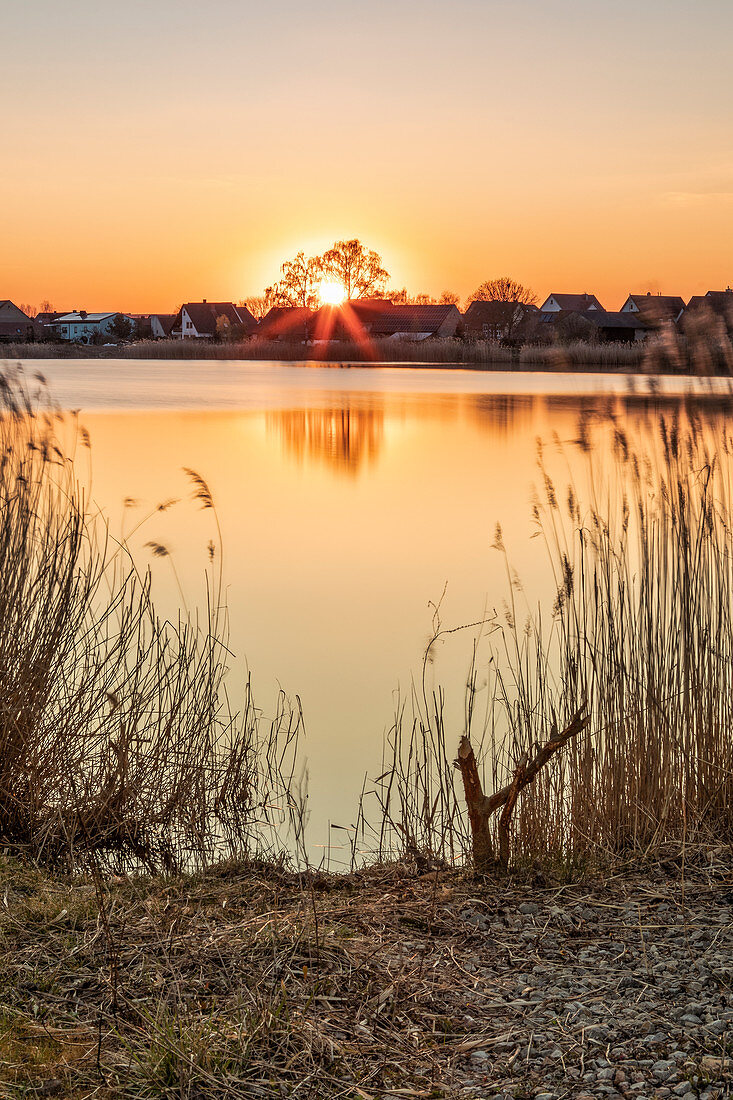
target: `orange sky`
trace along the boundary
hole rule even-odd
[[[608,308],[618,308],[628,292],[655,289],[684,296],[733,283],[733,86],[730,80],[733,4],[728,0],[621,0],[612,5],[595,0],[456,0],[450,5],[434,0],[313,0],[306,8],[295,0],[274,0],[258,6],[239,0],[128,0],[124,8],[81,0],[16,0],[3,14],[3,149],[0,179],[0,296],[37,305],[46,297],[58,308],[170,310],[186,299],[240,299],[276,279],[280,263],[298,250],[319,251],[338,238],[358,236],[381,253],[395,285],[435,293],[451,288],[464,297],[486,278],[509,273],[545,296],[550,290],[594,291]]]

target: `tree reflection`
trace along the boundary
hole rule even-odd
[[[326,409],[286,410],[267,413],[267,430],[280,436],[285,452],[301,464],[307,459],[320,461],[340,473],[354,474],[377,457],[384,435],[384,408],[348,406]]]

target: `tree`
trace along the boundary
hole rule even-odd
[[[442,292],[439,300],[439,304],[458,305],[460,300],[458,294],[447,290]]]
[[[35,318],[38,312],[37,308],[30,304],[21,302],[18,308],[29,318],[31,319]]]
[[[531,305],[537,303],[537,295],[530,289],[525,287],[520,283],[507,276],[483,282],[467,300],[468,306],[474,301],[489,301],[514,302],[526,305]]]
[[[221,314],[216,319],[216,328],[215,337],[217,341],[226,341],[230,335],[231,325],[229,318],[225,314]]]
[[[322,257],[306,258],[304,252],[300,251],[293,260],[285,262],[281,268],[282,278],[272,286],[266,288],[264,295],[271,298],[274,305],[281,306],[302,307],[314,309],[319,305],[318,288],[323,272]]]
[[[54,310],[53,303],[46,299],[45,299],[40,302],[39,312],[44,313],[52,313]]]
[[[118,340],[124,340],[129,338],[132,332],[132,324],[129,319],[122,314],[117,313],[111,325],[109,332]]]
[[[431,304],[436,304],[436,298],[426,293],[420,293],[412,295],[407,292],[406,287],[399,290],[392,290],[387,292],[387,296],[393,304],[398,305],[416,304],[420,305]]]
[[[322,256],[322,271],[326,277],[342,285],[347,299],[355,299],[382,295],[389,273],[383,268],[381,256],[374,251],[366,249],[357,238],[346,241],[338,241]]]
[[[272,288],[268,288],[263,294],[248,297],[240,301],[238,304],[246,306],[257,321],[262,319],[276,303],[272,293]]]

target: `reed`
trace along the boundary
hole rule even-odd
[[[661,421],[658,437],[644,444],[612,418],[600,436],[583,421],[577,442],[559,453],[575,476],[561,492],[552,475],[544,450],[540,449],[539,474],[543,488],[533,509],[537,536],[543,542],[556,585],[554,605],[540,614],[521,609],[521,587],[513,582],[505,614],[492,625],[487,717],[475,731],[476,665],[468,679],[465,727],[483,767],[483,786],[487,795],[510,782],[517,765],[586,706],[591,722],[521,793],[514,816],[512,859],[547,857],[571,864],[609,854],[657,852],[665,843],[682,844],[710,837],[730,839],[733,805],[733,526],[731,512],[731,438],[724,425],[712,429],[693,410]],[[418,849],[447,861],[470,859],[470,839],[452,761],[460,733],[445,730],[443,693],[424,684],[399,713],[389,736],[390,762],[375,786],[383,820],[378,834],[380,854]],[[584,465],[588,496],[584,501],[577,486]],[[494,552],[508,557],[498,528]]]
[[[230,708],[224,684],[227,667],[227,617],[219,568],[220,548],[212,544],[204,613],[198,618],[160,619],[152,600],[150,572],[140,573],[125,546],[114,541],[100,515],[90,506],[80,473],[88,436],[75,419],[54,410],[41,375],[28,382],[20,371],[5,371],[0,380],[0,841],[40,859],[73,866],[89,860],[117,867],[142,866],[151,871],[204,865],[218,855],[255,849],[263,843],[263,822],[272,822],[272,804],[286,805],[286,775],[300,728],[300,716],[281,695],[271,727],[262,722],[248,684],[240,714]],[[200,507],[214,508],[206,482],[192,473],[192,489]]]

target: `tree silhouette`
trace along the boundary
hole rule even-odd
[[[119,340],[124,340],[129,338],[132,333],[132,324],[129,319],[122,314],[117,313],[109,329],[110,334]]]
[[[273,304],[279,306],[304,307],[314,309],[319,305],[318,286],[323,274],[323,263],[321,257],[307,258],[302,250],[293,260],[287,261],[281,267],[282,277],[278,282],[265,289],[264,296],[271,298]]]
[[[383,293],[386,281],[390,274],[383,268],[381,256],[374,251],[366,249],[357,238],[346,241],[337,241],[321,258],[323,275],[342,285],[347,299],[353,299],[377,296]]]
[[[507,276],[504,276],[484,282],[477,289],[467,300],[467,304],[477,301],[489,301],[512,302],[528,305],[535,304],[537,300],[537,296],[531,289],[527,288],[520,283]]]
[[[250,296],[242,300],[237,304],[246,306],[254,318],[258,321],[262,319],[276,303],[272,294],[272,288],[268,288],[263,294],[259,295]]]

